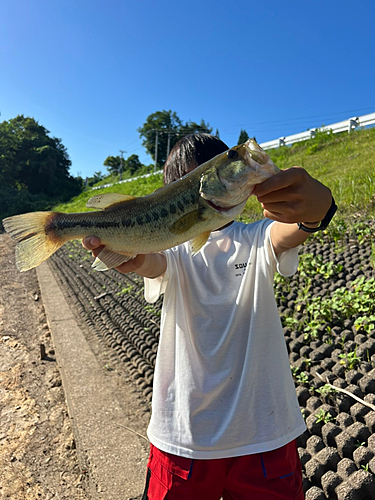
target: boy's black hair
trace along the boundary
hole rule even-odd
[[[205,133],[199,134],[192,134],[184,137],[177,142],[172,149],[165,163],[163,171],[163,176],[164,184],[169,184],[179,179],[192,170],[219,154],[229,150],[228,146],[218,138]]]

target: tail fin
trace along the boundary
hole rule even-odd
[[[64,242],[55,237],[50,233],[46,233],[46,225],[51,216],[55,213],[51,212],[34,212],[8,217],[2,221],[5,230],[11,237],[17,241],[16,252],[16,265],[19,271],[23,272],[36,267],[52,255]]]

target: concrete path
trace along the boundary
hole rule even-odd
[[[89,477],[89,494],[93,500],[119,500],[140,498],[143,490],[146,470],[148,445],[141,438],[121,427],[127,425],[127,418],[112,385],[103,371],[80,329],[48,264],[44,263],[37,268],[37,272],[43,301],[56,352],[56,358],[61,374],[69,412],[72,421],[79,459],[83,470],[87,470]]]

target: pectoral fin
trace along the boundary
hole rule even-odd
[[[115,193],[104,193],[92,197],[87,201],[86,207],[104,210],[105,209],[109,209],[113,206],[119,203],[126,202],[135,199],[136,197],[128,195]]]
[[[205,245],[211,233],[211,231],[207,231],[192,239],[190,243],[192,251],[193,256],[199,252],[201,248]]]
[[[98,271],[105,271],[109,269],[117,267],[124,263],[134,258],[136,255],[129,256],[131,255],[125,255],[116,253],[111,251],[104,247],[101,252],[100,252],[92,265],[93,268]]]
[[[180,234],[185,232],[192,228],[200,219],[200,215],[199,210],[195,210],[185,215],[173,223],[171,227],[169,229],[171,233],[176,234]]]

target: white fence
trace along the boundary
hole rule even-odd
[[[282,137],[274,140],[265,142],[260,144],[261,147],[266,150],[280,147],[281,146],[294,144],[294,143],[314,138],[317,130],[327,131],[332,130],[333,133],[337,133],[346,131],[350,132],[360,127],[362,128],[373,125],[375,124],[375,113],[371,113],[360,117],[355,117],[333,124],[318,128],[311,129],[301,133],[291,135],[286,137]]]
[[[94,187],[90,188],[93,190],[95,190],[109,187],[114,185],[115,184],[119,184],[132,181],[137,179],[150,177],[150,176],[163,173],[162,169],[158,171],[154,172],[131,178],[130,178],[115,182],[116,183],[107,184]]]

